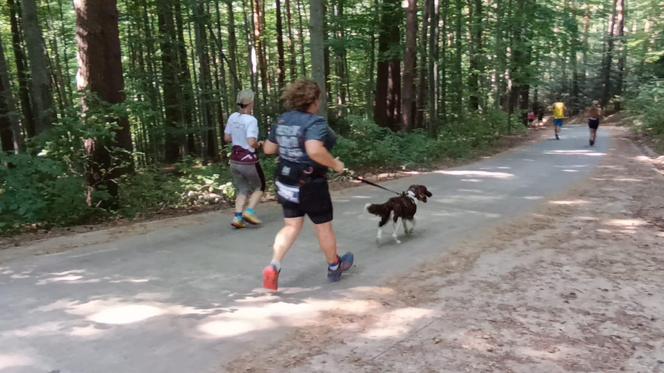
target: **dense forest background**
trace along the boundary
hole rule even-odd
[[[218,202],[234,193],[229,184],[223,130],[226,118],[235,110],[234,95],[244,87],[257,92],[256,114],[263,136],[281,111],[280,90],[291,80],[311,76],[325,88],[324,114],[342,138],[335,152],[351,167],[407,167],[447,157],[464,157],[474,149],[490,146],[498,137],[524,130],[526,112],[544,110],[557,98],[566,102],[573,115],[597,98],[608,111],[631,110],[641,130],[656,137],[664,135],[664,8],[659,0],[366,0],[274,0],[103,0],[0,0],[0,231],[11,232],[30,226],[66,225],[119,216],[132,216],[155,210]],[[264,159],[268,174],[274,162]]]

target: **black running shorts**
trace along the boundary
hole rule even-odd
[[[329,222],[333,220],[333,208],[328,184],[326,179],[320,178],[311,181],[300,187],[299,197],[300,203],[294,203],[286,200],[278,195],[278,200],[283,209],[283,214],[285,218],[295,218],[307,215],[314,224],[321,224]]]

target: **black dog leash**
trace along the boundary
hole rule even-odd
[[[403,194],[389,189],[382,186],[369,181],[361,177],[353,176],[352,177],[352,178],[372,186],[382,189],[395,194],[397,195],[401,195]]]

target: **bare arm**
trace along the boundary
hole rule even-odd
[[[252,147],[254,149],[258,149],[263,145],[263,141],[257,141],[257,139],[253,137],[249,137],[251,138],[247,138],[247,142],[251,148]]]
[[[344,163],[337,159],[333,157],[331,153],[324,146],[323,142],[316,140],[306,140],[305,143],[305,149],[307,154],[312,160],[321,165],[331,168],[336,172],[339,173],[343,172],[344,168]]]
[[[267,155],[273,155],[277,153],[279,149],[278,143],[277,145],[269,140],[266,140],[263,144],[263,152]]]
[[[232,138],[230,134],[225,133],[224,136],[224,140],[227,144],[228,143],[232,142]]]

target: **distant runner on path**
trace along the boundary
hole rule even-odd
[[[588,110],[587,114],[588,118],[588,125],[590,133],[589,145],[593,147],[596,141],[597,130],[600,124],[600,119],[602,116],[602,110],[598,100],[594,100],[591,106]]]
[[[564,124],[564,120],[566,116],[567,109],[564,103],[560,101],[558,101],[553,104],[553,117],[554,131],[556,140],[559,140],[559,133],[561,129]]]

